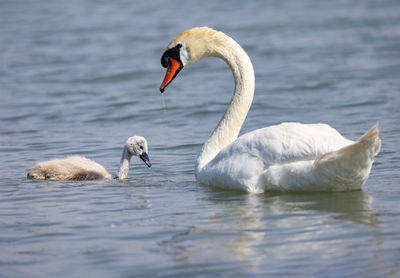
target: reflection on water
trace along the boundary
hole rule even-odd
[[[279,196],[284,202],[291,203],[299,210],[310,211],[330,212],[335,214],[332,217],[339,220],[350,220],[354,222],[374,226],[378,224],[378,217],[374,213],[372,207],[372,202],[373,198],[363,191],[351,191],[353,192],[341,193],[334,193],[330,194],[326,193],[302,194],[285,194]]]
[[[374,214],[372,206],[372,197],[361,191],[338,193],[290,194],[242,194],[235,192],[222,192],[214,191],[209,201],[222,204],[224,209],[215,213],[211,212],[201,219],[200,224],[175,233],[170,239],[159,242],[160,248],[180,262],[195,264],[200,261],[206,260],[209,255],[216,252],[225,260],[229,259],[237,262],[248,271],[258,273],[269,258],[289,259],[291,254],[314,253],[323,252],[328,248],[337,248],[342,245],[346,246],[356,231],[364,233],[378,229],[378,216]],[[335,238],[329,227],[337,224],[345,226],[348,221],[356,224],[355,231],[343,233],[341,237]],[[381,238],[374,239],[376,245],[381,244]],[[191,244],[195,239],[196,245]]]

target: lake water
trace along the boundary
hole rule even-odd
[[[0,6],[0,277],[219,277],[400,277],[400,1],[199,1],[195,4],[181,1],[41,1],[3,0]],[[256,90],[253,104],[241,133],[284,121],[321,122],[330,124],[350,139],[356,139],[378,121],[383,145],[363,190],[345,193],[283,194],[252,194],[220,190],[195,183],[194,164],[201,147],[222,115],[233,90],[233,78],[227,66],[218,59],[205,59],[183,70],[162,96],[158,90],[166,70],[160,66],[160,57],[171,39],[187,28],[206,25],[224,31],[240,43],[252,59],[256,74]],[[149,153],[153,166],[149,169],[136,158],[127,181],[61,182],[40,182],[26,179],[27,170],[39,161],[76,154],[84,155],[102,164],[113,173],[117,171],[123,144],[128,137],[135,134],[145,136],[149,143]]]

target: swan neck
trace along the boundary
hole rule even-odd
[[[218,43],[209,52],[211,56],[220,58],[228,64],[232,72],[234,78],[235,86],[233,95],[225,113],[209,138],[203,146],[202,150],[198,158],[196,168],[196,173],[200,172],[221,150],[232,142],[237,139],[239,132],[249,110],[253,99],[255,82],[254,77],[254,70],[250,59],[241,46],[225,34],[219,33],[224,38],[219,38]]]
[[[118,179],[125,179],[128,174],[130,165],[130,161],[132,156],[129,152],[127,146],[125,146],[123,152],[120,163],[120,167],[118,173]]]

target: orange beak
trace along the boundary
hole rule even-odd
[[[183,66],[180,61],[177,60],[170,57],[168,57],[169,61],[169,64],[167,68],[166,74],[160,88],[161,93],[163,93],[165,89],[172,81],[183,67]]]

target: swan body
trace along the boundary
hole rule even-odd
[[[360,189],[368,178],[374,157],[379,152],[381,143],[377,124],[356,141],[347,139],[329,125],[317,124],[285,123],[255,130],[238,137],[239,132],[252,103],[254,92],[254,71],[250,59],[241,46],[225,34],[206,27],[197,27],[183,32],[170,42],[168,48],[161,57],[161,64],[168,69],[160,88],[162,92],[184,67],[204,57],[217,57],[223,59],[231,68],[235,82],[235,88],[233,96],[224,115],[208,140],[204,144],[196,163],[196,177],[199,182],[214,186],[260,193],[266,190],[283,191],[344,191]]]
[[[112,177],[103,166],[87,158],[79,156],[73,156],[62,159],[56,159],[43,162],[37,164],[28,172],[27,177],[31,179],[46,180],[86,180],[111,179]],[[118,179],[124,179],[127,175],[129,170],[131,157],[136,156],[140,157],[148,167],[151,167],[150,161],[147,154],[148,148],[146,138],[139,136],[131,136],[126,142],[123,152],[120,164],[120,168],[116,177]]]

